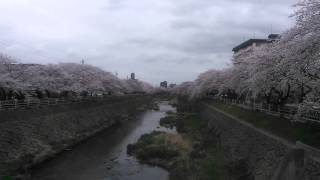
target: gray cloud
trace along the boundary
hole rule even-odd
[[[287,18],[293,11],[291,7],[297,0],[240,0],[236,1],[228,0],[223,1],[209,0],[99,0],[92,1],[86,0],[66,0],[62,1],[50,0],[1,0],[0,5],[0,52],[6,53],[15,57],[24,62],[43,63],[70,62],[80,62],[83,57],[87,63],[95,65],[112,72],[118,72],[123,79],[131,72],[136,72],[139,78],[156,84],[163,80],[167,80],[171,82],[180,82],[195,79],[198,74],[210,68],[220,69],[229,65],[232,54],[231,49],[247,38],[258,37],[265,38],[271,31],[271,24],[275,33],[280,33],[292,25],[293,19]]]

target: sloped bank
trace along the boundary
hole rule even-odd
[[[308,179],[313,180],[320,179],[320,163],[319,159],[320,155],[319,151],[305,145],[290,143],[285,140],[271,134],[255,127],[212,106],[203,102],[196,105],[201,115],[201,119],[206,122],[209,130],[208,134],[217,139],[223,148],[225,159],[227,164],[238,164],[243,167],[250,173],[253,179],[266,180],[272,179],[277,180],[287,179],[293,180]]]
[[[108,101],[83,103],[35,110],[31,110],[6,112],[0,112],[1,121],[0,126],[0,177],[10,175],[14,175],[18,172],[22,172],[31,166],[37,164],[71,146],[93,135],[102,130],[130,119],[140,111],[147,108],[152,98],[148,96],[127,96],[123,97],[112,98]]]
[[[136,143],[127,145],[127,153],[132,156],[136,157],[141,163],[158,166],[167,170],[170,174],[170,180],[189,180],[193,179],[208,180],[216,179],[217,180],[230,179],[224,168],[225,166],[221,149],[215,141],[206,134],[206,128],[205,124],[202,124],[198,113],[191,111],[177,111],[179,113],[167,112],[167,116],[160,120],[160,125],[167,128],[175,127],[178,132],[168,132],[154,131],[150,133],[142,135]]]

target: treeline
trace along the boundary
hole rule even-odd
[[[32,96],[38,98],[44,98],[48,97],[51,98],[64,97],[89,96],[123,94],[142,93],[148,93],[152,91],[153,87],[147,83],[138,80],[124,79],[120,79],[114,75],[99,68],[94,66],[71,63],[65,63],[44,65],[36,64],[24,64],[18,63],[10,57],[4,55],[0,55],[0,100],[19,99],[24,99],[28,96]]]
[[[175,93],[187,95],[194,98],[206,96],[208,94],[232,99],[253,100],[281,106],[290,103],[305,105],[309,104],[312,107],[320,103],[320,0],[304,0],[295,5],[297,9],[293,15],[296,19],[296,23],[293,27],[282,34],[280,39],[274,42],[256,48],[252,51],[244,52],[235,56],[232,60],[233,63],[232,67],[222,70],[210,70],[202,74],[193,82],[186,82],[175,88]]]

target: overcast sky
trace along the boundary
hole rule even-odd
[[[292,6],[297,0],[170,0],[24,0],[0,0],[0,52],[13,56],[24,62],[41,63],[80,62],[82,58],[89,64],[95,65],[113,73],[117,72],[121,78],[125,78],[130,72],[135,72],[138,78],[154,84],[164,80],[177,83],[195,79],[198,74],[209,69],[220,69],[230,65],[231,49],[246,39],[255,37],[264,38],[271,32],[280,33],[289,28],[295,20],[289,17],[293,12]]]

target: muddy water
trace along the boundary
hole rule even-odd
[[[57,157],[33,169],[31,176],[33,180],[151,180],[168,180],[168,172],[160,168],[141,164],[133,157],[128,156],[126,152],[126,148],[128,144],[136,142],[141,135],[156,130],[174,132],[174,129],[159,128],[159,122],[160,118],[164,117],[167,110],[175,111],[175,109],[166,102],[161,102],[159,111],[147,111],[140,116],[137,120],[129,122],[111,131],[109,130],[100,133],[96,136],[81,144],[76,146],[72,150],[64,152]]]

